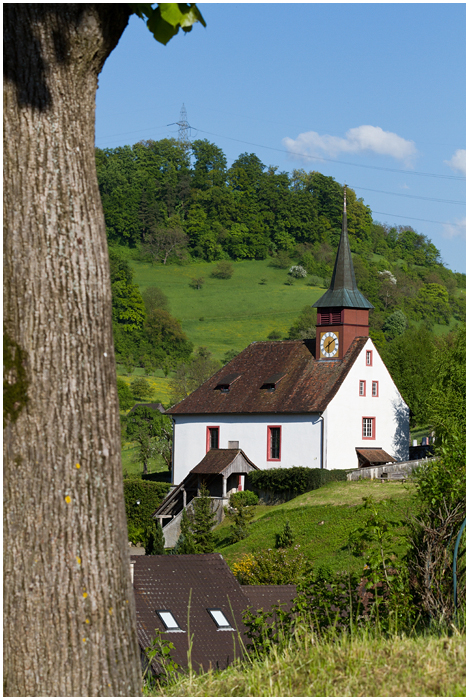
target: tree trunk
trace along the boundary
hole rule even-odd
[[[124,4],[24,4],[4,4],[4,213],[5,229],[4,252],[5,412],[4,450],[5,501],[4,546],[4,662],[5,694],[11,696],[134,696],[142,693],[133,594],[131,585],[120,454],[120,431],[111,320],[111,299],[106,236],[95,170],[94,147],[95,94],[99,72],[127,24],[130,9]]]

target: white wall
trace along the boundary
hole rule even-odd
[[[326,469],[353,469],[359,467],[355,447],[382,448],[389,454],[399,460],[408,460],[409,428],[409,410],[398,391],[387,369],[370,339],[369,339],[347,376],[338,392],[325,411],[325,429],[327,448]],[[362,417],[375,417],[376,426],[375,439],[362,439]],[[359,380],[366,380],[366,396],[359,396]],[[372,397],[372,381],[379,381],[379,397]],[[372,350],[372,366],[366,366],[366,350]]]
[[[239,446],[253,463],[261,469],[296,466],[321,467],[321,421],[318,414],[303,415],[226,415],[187,416],[174,416],[174,460],[173,483],[179,484],[194,466],[202,460],[206,453],[206,430],[208,426],[219,426],[219,448],[228,448],[228,441],[239,441]],[[267,461],[267,429],[268,425],[281,426],[281,459],[277,461]]]

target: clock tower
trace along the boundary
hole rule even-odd
[[[344,186],[344,201],[342,231],[330,286],[324,295],[312,305],[317,308],[316,341],[316,360],[339,360],[343,358],[354,338],[369,335],[369,310],[375,308],[357,288],[347,230],[346,197],[346,186]]]

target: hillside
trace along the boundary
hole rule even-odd
[[[292,500],[278,506],[255,506],[255,518],[250,527],[250,533],[247,538],[235,544],[228,544],[229,540],[230,521],[227,517],[215,530],[216,540],[215,551],[220,552],[231,566],[245,554],[275,547],[275,534],[281,532],[286,521],[289,521],[295,536],[294,544],[300,545],[300,549],[312,563],[314,568],[321,566],[328,566],[334,571],[359,571],[363,566],[363,560],[350,554],[347,544],[350,532],[363,521],[363,513],[361,509],[363,497],[371,496],[376,500],[392,500],[388,513],[390,518],[407,519],[411,504],[412,485],[396,483],[383,484],[373,480],[364,482],[335,482],[327,484],[318,489],[299,496]]]

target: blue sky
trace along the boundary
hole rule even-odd
[[[432,240],[450,269],[465,272],[465,125],[465,3],[338,4],[200,3],[199,7],[207,23],[207,29],[197,24],[189,34],[180,33],[165,47],[156,42],[141,20],[134,16],[100,75],[97,98],[96,146],[111,148],[145,139],[177,137],[181,106],[185,105],[192,138],[206,138],[223,149],[230,165],[242,152],[255,152],[265,165],[277,165],[280,171],[317,170],[351,186],[372,210],[374,219],[383,223],[409,225]]]

